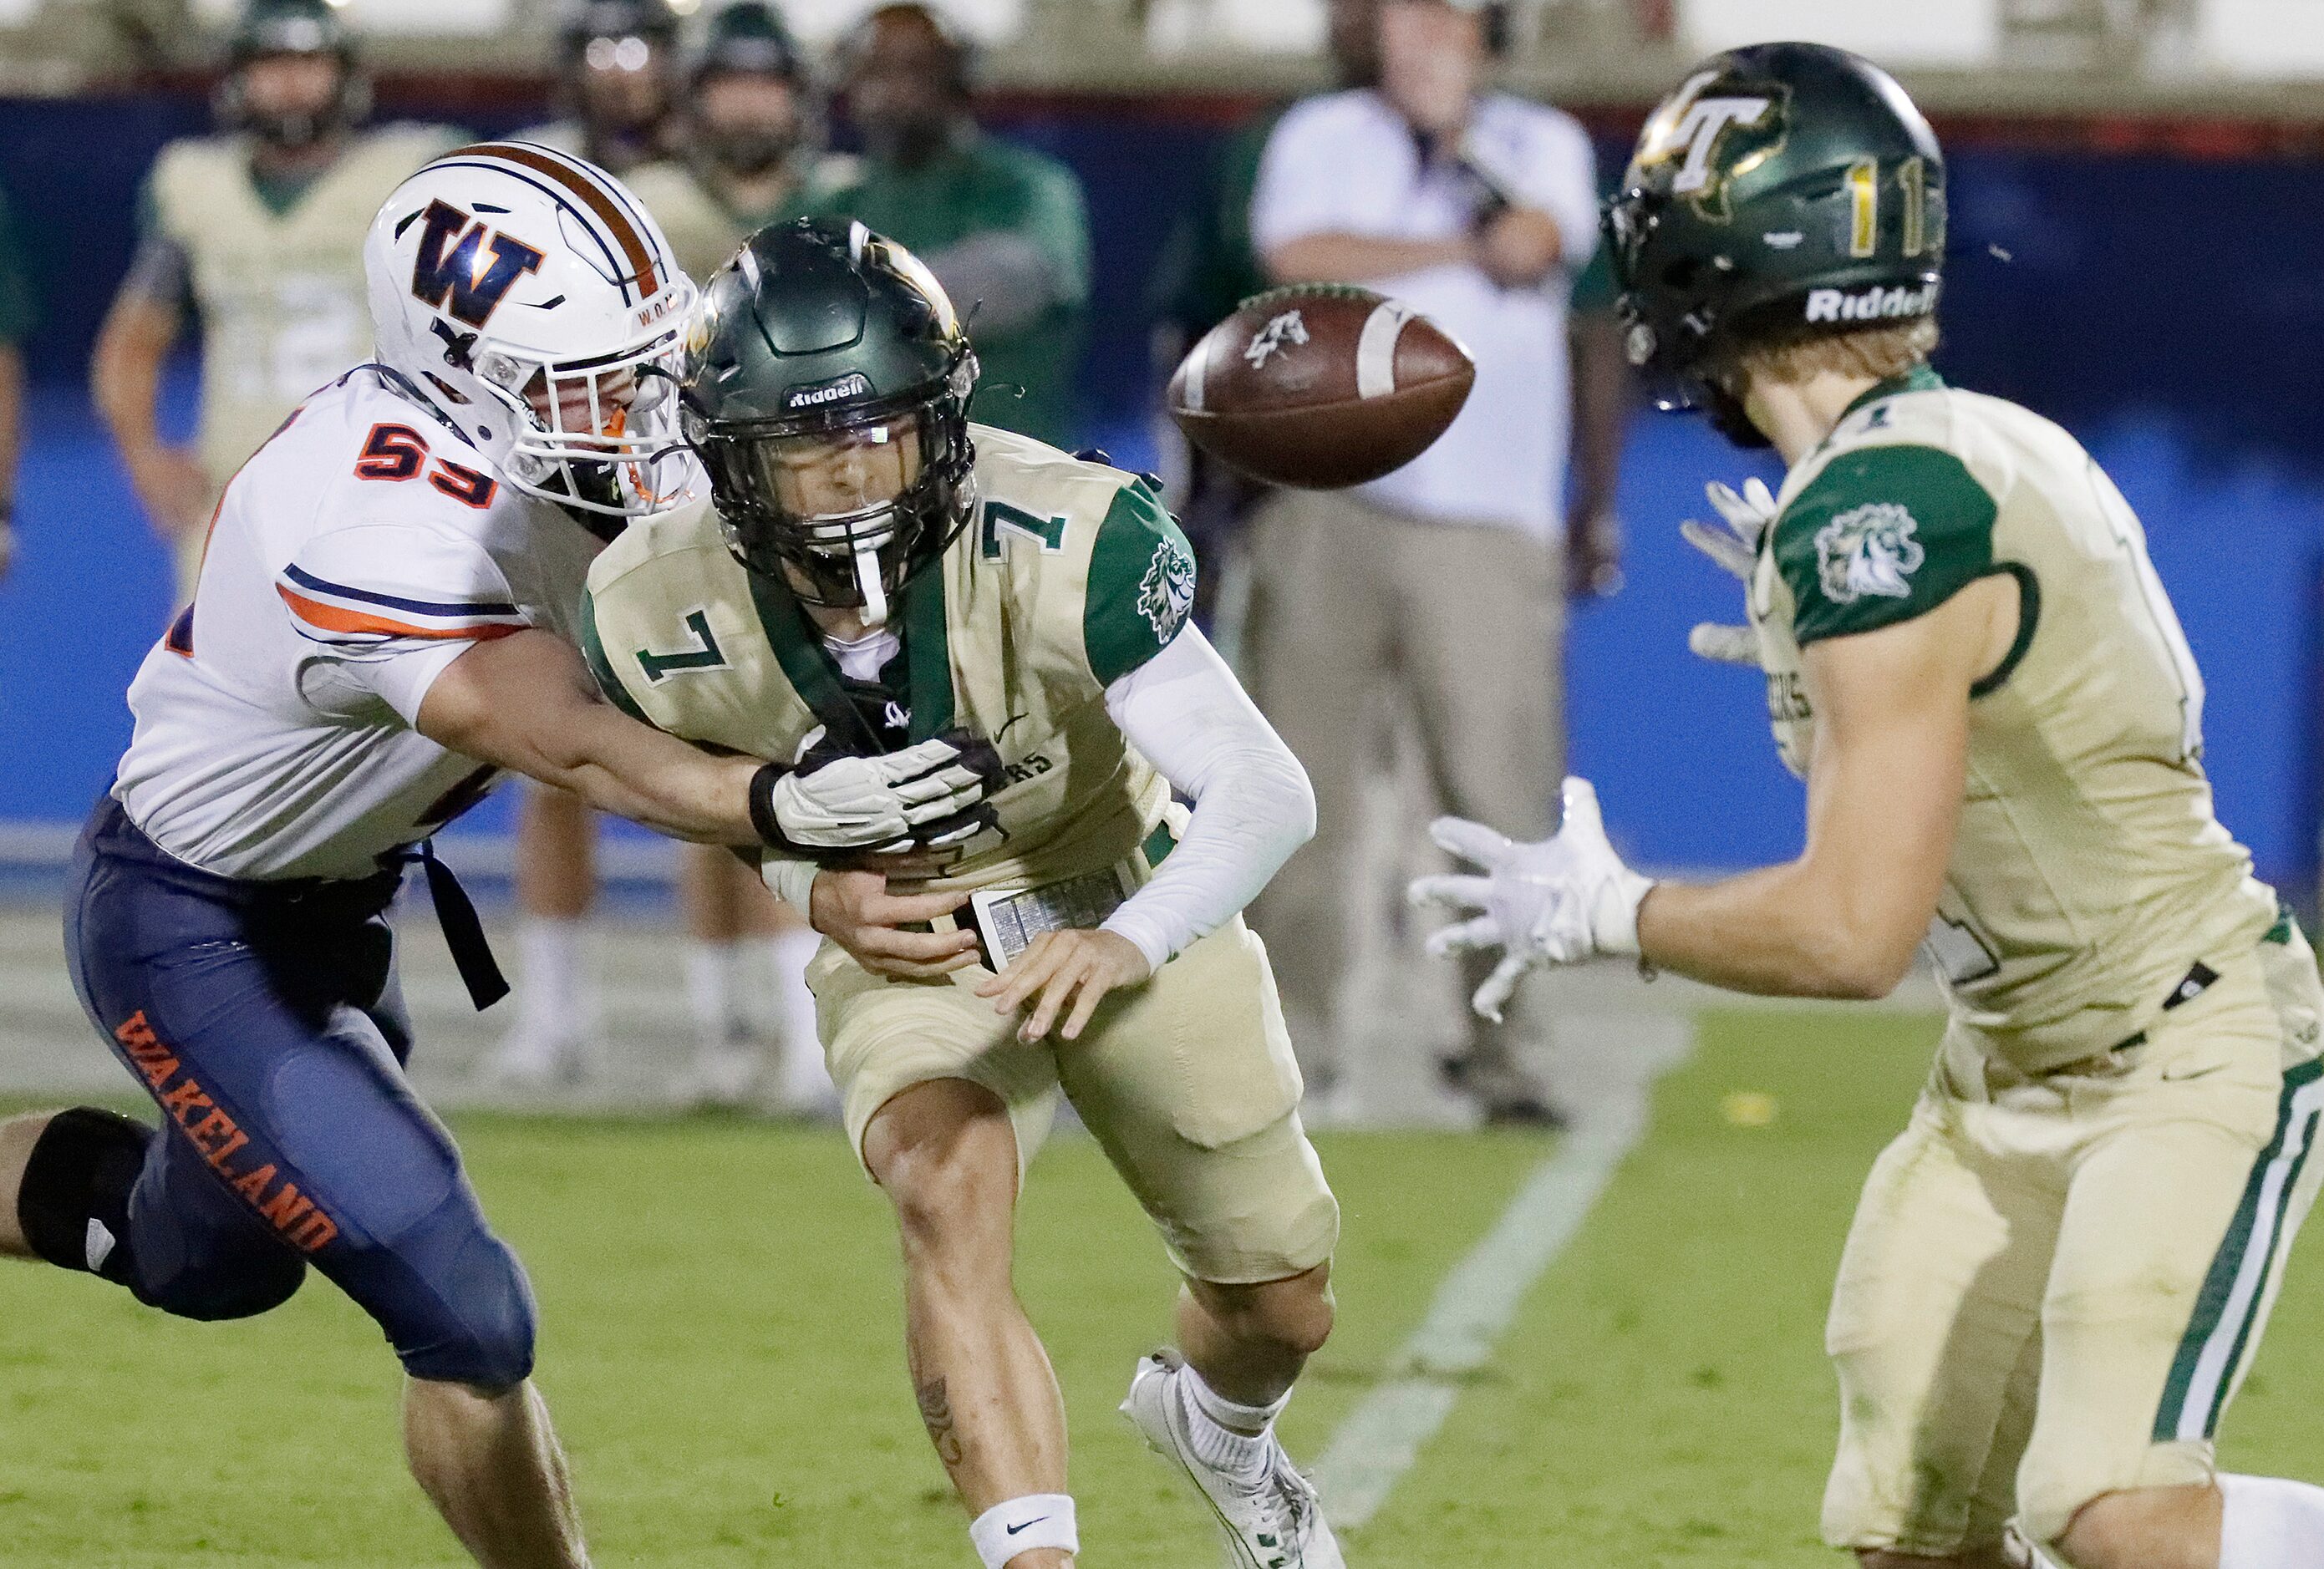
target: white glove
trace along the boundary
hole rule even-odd
[[[985,826],[989,814],[977,810],[1001,781],[1000,759],[988,744],[954,733],[879,757],[844,756],[772,777],[758,820],[763,835],[770,817],[778,832],[766,837],[778,849],[807,855],[838,850],[879,853],[948,846],[972,838]]]
[[[1706,496],[1727,525],[1724,530],[1690,518],[1679,525],[1683,537],[1721,568],[1748,585],[1753,575],[1760,540],[1776,514],[1775,500],[1764,482],[1756,477],[1748,480],[1741,493],[1718,481],[1706,485]],[[1690,631],[1689,647],[1699,656],[1719,662],[1758,667],[1763,664],[1757,632],[1747,624],[1700,623]]]
[[[1521,845],[1480,824],[1448,816],[1432,823],[1431,835],[1442,848],[1484,868],[1485,875],[1435,876],[1414,879],[1407,895],[1414,904],[1441,903],[1481,913],[1434,932],[1426,946],[1433,956],[1499,947],[1505,955],[1471,1000],[1476,1013],[1499,1023],[1504,1005],[1526,972],[1542,962],[1574,963],[1596,955],[1637,954],[1637,912],[1652,882],[1625,867],[1606,839],[1594,788],[1584,779],[1568,777],[1563,787],[1563,821],[1558,833],[1545,841]]]

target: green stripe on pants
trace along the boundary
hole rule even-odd
[[[2153,1434],[2156,1441],[2200,1441],[2212,1437],[2265,1299],[2269,1280],[2280,1254],[2287,1216],[2324,1111],[2324,1061],[2309,1061],[2286,1072],[2276,1133],[2255,1164],[2246,1190],[2204,1284],[2171,1372]]]

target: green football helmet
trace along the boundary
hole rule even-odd
[[[565,0],[558,18],[558,48],[565,68],[569,71],[582,64],[592,42],[637,38],[657,50],[674,50],[681,33],[681,17],[669,0]]]
[[[225,69],[213,104],[217,118],[225,126],[250,133],[264,142],[289,148],[307,147],[360,121],[370,109],[369,85],[361,69],[355,36],[337,8],[324,0],[247,0],[226,39]],[[283,56],[319,56],[332,59],[339,68],[338,84],[330,102],[318,111],[262,110],[249,101],[244,71],[256,60]]]
[[[909,251],[859,225],[803,219],[762,228],[709,280],[689,332],[681,377],[680,428],[705,462],[728,548],[751,573],[783,583],[806,603],[858,609],[868,625],[881,625],[902,586],[937,558],[974,514],[977,500],[965,406],[977,376],[977,362],[941,284]]]
[[[1836,48],[1787,41],[1741,48],[1706,60],[1648,118],[1619,193],[1608,205],[1605,223],[1631,361],[1647,374],[1665,408],[1707,408],[1724,433],[1747,445],[1765,445],[1716,372],[1736,346],[1771,338],[1839,332],[1929,317],[1937,307],[1947,232],[1944,159],[1929,124],[1893,78],[1870,62]]]
[[[779,11],[764,0],[733,0],[713,16],[689,61],[688,79],[697,85],[704,77],[721,71],[768,75],[803,83],[808,76],[805,57]]]

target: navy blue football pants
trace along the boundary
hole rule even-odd
[[[501,1390],[521,1381],[532,1367],[535,1319],[530,1284],[512,1252],[490,1232],[447,1132],[416,1097],[402,1070],[412,1041],[394,972],[392,933],[385,917],[401,872],[355,881],[244,882],[198,871],[155,848],[109,797],[97,805],[76,849],[66,896],[66,950],[73,980],[88,1014],[163,1113],[130,1201],[130,1287],[143,1302],[189,1319],[233,1318],[265,1312],[290,1298],[311,1263],[372,1315],[412,1376]]]

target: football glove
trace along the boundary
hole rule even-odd
[[[1599,955],[1637,954],[1637,910],[1653,883],[1625,867],[1605,836],[1594,788],[1584,779],[1568,777],[1563,786],[1563,821],[1557,835],[1536,843],[1517,843],[1486,826],[1457,818],[1440,818],[1431,826],[1432,838],[1447,851],[1483,868],[1484,873],[1416,878],[1407,891],[1414,904],[1442,904],[1479,913],[1434,932],[1426,950],[1436,956],[1499,948],[1504,956],[1471,1000],[1475,1012],[1498,1024],[1507,1001],[1526,972],[1544,962],[1573,963]]]
[[[1684,538],[1722,569],[1748,585],[1753,574],[1760,540],[1776,514],[1775,500],[1762,479],[1748,479],[1740,493],[1718,481],[1706,485],[1706,495],[1725,523],[1723,529],[1691,518],[1681,522],[1680,530]],[[1762,660],[1757,632],[1748,622],[1739,625],[1703,622],[1690,631],[1689,647],[1696,656],[1717,662],[1759,667]]]
[[[990,742],[956,729],[894,753],[871,757],[820,750],[809,753],[796,768],[770,763],[754,776],[751,794],[752,821],[766,844],[781,853],[818,861],[956,846],[997,821],[987,799],[1006,782],[1002,762]]]

